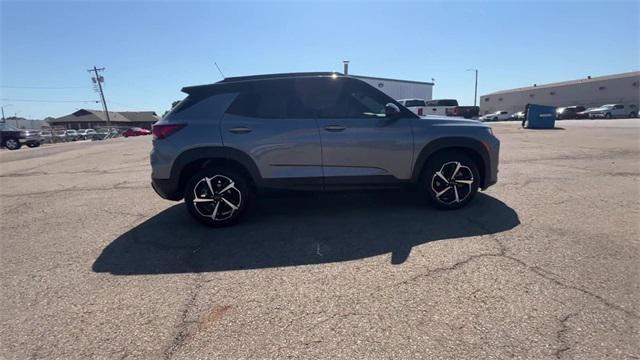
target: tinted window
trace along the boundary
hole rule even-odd
[[[301,87],[296,87],[296,91],[301,100],[305,108],[310,108],[320,118],[356,118],[379,117],[384,116],[386,103],[395,102],[383,93],[375,89],[368,85],[355,80],[340,78],[335,79],[331,78],[319,78],[317,79],[308,79],[304,82],[305,86]]]
[[[296,89],[296,80],[275,80],[257,83],[252,86],[248,86],[239,94],[231,105],[227,110],[227,113],[237,115],[251,117],[270,119],[281,118],[314,118],[314,113],[310,109],[304,106]]]
[[[458,106],[458,104],[457,100],[438,100],[438,106]]]
[[[618,109],[623,109],[624,107],[624,105],[616,105],[615,108]]]
[[[408,107],[418,107],[425,106],[425,101],[421,100],[408,100],[404,105]]]
[[[428,101],[427,103],[426,101],[426,106],[432,107],[433,106],[438,106],[438,101]]]

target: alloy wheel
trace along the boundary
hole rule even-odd
[[[6,139],[5,145],[8,149],[13,150],[18,148],[18,141],[14,139],[8,139],[7,141]]]
[[[234,214],[240,210],[242,199],[241,191],[237,188],[235,182],[227,176],[217,174],[212,177],[205,177],[198,181],[194,188],[194,197],[192,201],[195,209],[202,217],[209,218],[214,221],[223,221],[231,218]]]
[[[439,171],[435,172],[431,180],[431,188],[437,201],[443,204],[448,205],[455,203],[460,203],[466,200],[472,192],[474,179],[473,174],[470,168],[457,161],[453,161],[443,164]]]

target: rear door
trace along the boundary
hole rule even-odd
[[[309,99],[313,99],[314,106],[318,116],[318,124],[321,136],[323,165],[325,186],[340,185],[351,185],[393,182],[410,178],[413,151],[412,123],[417,117],[405,108],[401,108],[402,117],[391,119],[384,116],[384,109],[386,104],[394,101],[383,93],[367,84],[357,80],[348,78],[315,78],[314,94],[309,94]]]
[[[257,82],[244,86],[227,110],[221,121],[222,138],[224,146],[238,149],[249,155],[255,162],[267,186],[282,187],[298,187],[321,188],[322,184],[321,152],[320,139],[314,113],[305,108],[298,96],[296,88],[305,86],[302,79],[281,79]]]

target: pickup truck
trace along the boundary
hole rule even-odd
[[[415,114],[419,116],[427,115],[425,113],[425,109],[426,103],[424,99],[399,99],[401,100],[397,100],[400,104],[404,106],[410,110]]]
[[[4,147],[10,150],[17,150],[24,144],[30,147],[35,147],[40,146],[42,139],[38,130],[22,130],[15,128],[15,127],[5,123],[0,123],[0,147]]]

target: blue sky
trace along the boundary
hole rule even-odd
[[[479,95],[508,88],[637,70],[640,66],[639,2],[269,2],[3,2],[1,6],[1,100],[6,114],[34,118],[64,115],[82,107],[99,109],[100,104],[76,102],[97,100],[86,70],[94,65],[105,67],[105,90],[110,110],[154,110],[161,114],[175,100],[182,99],[181,86],[219,81],[220,77],[213,63],[217,61],[226,76],[293,71],[341,71],[343,58],[351,61],[350,72],[354,74],[426,81],[435,78],[434,98],[457,98],[464,104],[473,104],[473,73],[464,70],[475,66],[479,71]],[[53,102],[26,102],[17,100],[44,100]]]

